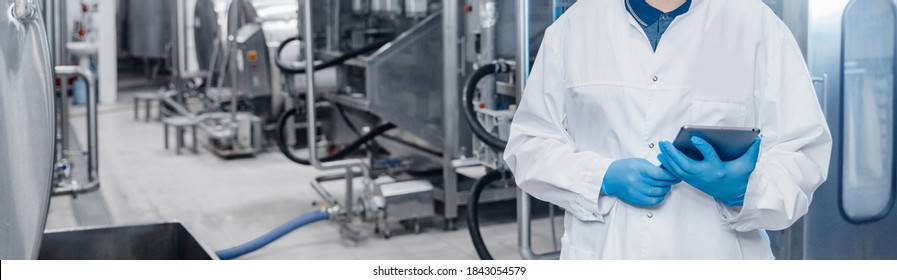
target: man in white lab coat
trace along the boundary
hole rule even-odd
[[[795,40],[783,22],[759,0],[648,0],[580,0],[547,30],[514,120],[504,156],[520,187],[534,197],[563,207],[566,211],[561,259],[773,259],[766,230],[786,229],[807,212],[814,190],[826,179],[831,150],[831,136],[818,103],[810,77]],[[762,129],[762,137],[749,152],[734,162],[686,160],[669,143],[682,125],[755,127]]]

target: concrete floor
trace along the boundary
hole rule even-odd
[[[173,150],[163,150],[163,128],[159,122],[134,121],[133,116],[133,93],[154,91],[156,87],[137,86],[125,76],[117,105],[100,105],[99,130],[101,194],[105,201],[114,224],[136,224],[175,220],[182,222],[199,240],[212,250],[227,248],[253,239],[292,218],[315,209],[312,204],[320,199],[308,184],[309,180],[322,173],[310,167],[293,164],[273,149],[252,158],[224,160],[203,149],[197,154],[185,153],[176,156]],[[242,257],[246,259],[478,259],[462,219],[456,231],[443,231],[440,221],[428,221],[420,235],[403,231],[400,225],[393,225],[394,236],[387,240],[374,235],[353,247],[340,241],[338,224],[331,222],[320,222],[301,228],[266,247]],[[483,225],[482,232],[495,259],[518,259],[516,226],[512,216],[503,222]],[[47,230],[79,226],[73,215],[73,197],[54,197],[51,202]],[[538,252],[550,251],[553,247],[548,218],[534,220],[533,247]],[[81,143],[86,143],[83,108],[74,108],[71,121]],[[342,198],[344,184],[335,183],[327,185],[336,197]],[[555,219],[558,228],[558,238],[562,232],[562,216]],[[512,203],[499,207],[514,207]]]

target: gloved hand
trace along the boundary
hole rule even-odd
[[[662,202],[672,185],[682,181],[666,170],[654,165],[646,160],[638,158],[625,159],[617,160],[611,163],[604,177],[601,192],[606,195],[611,196],[615,196],[619,199],[631,205],[642,207],[655,206]]]
[[[674,147],[670,142],[664,141],[659,144],[661,152],[658,156],[662,166],[687,183],[720,201],[727,206],[739,206],[743,204],[749,177],[755,168],[759,153],[761,139],[758,137],[744,154],[737,159],[725,162],[720,159],[712,146],[702,138],[694,136],[690,139],[705,159],[701,161],[693,160]]]

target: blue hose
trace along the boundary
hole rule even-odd
[[[295,218],[267,233],[247,243],[227,249],[216,251],[216,255],[222,260],[228,260],[237,258],[241,256],[259,249],[269,244],[287,234],[301,227],[318,221],[327,220],[329,216],[327,212],[318,210]]]

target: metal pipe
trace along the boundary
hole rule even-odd
[[[529,40],[529,30],[530,0],[517,0],[516,5],[517,65],[516,73],[517,83],[517,89],[516,98],[520,101],[529,73],[530,67]],[[518,189],[517,203],[518,243],[520,254],[523,259],[559,259],[559,252],[554,252],[543,254],[535,254],[531,245],[532,241],[531,222],[531,198],[523,189]]]
[[[533,250],[531,244],[531,238],[532,234],[531,229],[531,197],[521,189],[518,188],[517,206],[518,214],[518,244],[521,257],[527,260],[541,260],[558,259],[560,254],[557,252],[553,252],[542,254],[536,254]]]
[[[86,184],[82,185],[75,185],[67,183],[61,183],[57,185],[60,187],[54,188],[51,194],[53,196],[74,195],[87,193],[95,191],[100,188],[100,183],[97,181],[91,181]]]
[[[56,9],[55,6],[55,0],[46,0],[43,2],[42,15],[42,19],[43,19],[47,37],[50,48],[50,55],[51,65],[55,65],[60,64],[58,59],[56,55],[56,47],[57,41],[55,34],[57,31],[56,26],[56,22],[61,19],[53,14]]]
[[[98,154],[97,109],[98,95],[92,73],[86,68],[75,66],[56,66],[54,69],[55,74],[61,78],[62,97],[64,110],[61,119],[65,121],[60,124],[62,128],[63,142],[63,154],[68,147],[68,107],[66,95],[67,83],[68,77],[75,76],[85,81],[86,85],[87,101],[88,155],[87,159],[88,173],[88,182],[82,186],[75,185],[65,182],[60,183],[61,188],[53,189],[52,196],[86,193],[100,189],[98,165]]]
[[[353,210],[352,212],[354,201],[353,203],[354,193],[354,188],[353,184],[354,178],[354,173],[351,167],[346,167],[345,180],[346,180],[345,203],[346,214],[350,219],[353,215]]]
[[[17,0],[14,2],[13,13],[15,18],[21,22],[29,22],[34,19],[36,14],[34,5],[33,0]]]
[[[315,71],[307,71],[305,75],[306,77],[306,99],[307,121],[307,134],[309,146],[309,162],[315,167],[322,170],[327,170],[357,166],[361,168],[363,177],[365,181],[365,188],[369,187],[370,172],[369,168],[363,159],[347,159],[338,161],[322,162],[317,155],[317,150],[315,146],[316,140],[316,125],[315,94]],[[303,24],[305,43],[305,57],[306,69],[314,69],[314,39],[312,25],[312,17],[311,0],[303,0],[304,8],[303,6],[304,13]]]
[[[478,66],[489,64],[496,60],[495,53],[496,41],[495,36],[496,26],[498,19],[498,10],[496,0],[486,0],[481,3],[480,21],[482,29],[481,44],[481,58]],[[491,75],[482,79],[481,94],[480,100],[485,104],[485,108],[490,109],[496,109],[496,101],[493,97],[496,89],[495,77]]]
[[[232,129],[224,130],[219,130],[204,123],[205,116],[201,115],[195,115],[182,105],[178,102],[172,98],[170,94],[161,94],[161,101],[173,108],[175,112],[185,117],[189,118],[193,122],[200,128],[204,130],[210,137],[219,139],[228,138],[233,136],[232,132],[231,134]]]
[[[530,65],[530,55],[529,46],[530,42],[529,33],[529,26],[530,0],[518,0],[516,3],[516,28],[517,44],[516,49],[517,71],[516,75],[517,85],[517,100],[520,100],[525,85],[529,75]]]
[[[99,188],[98,151],[98,125],[97,127],[98,111],[97,105],[98,103],[98,96],[99,90],[95,83],[95,79],[89,69],[80,68],[87,71],[86,74],[81,77],[86,79],[87,108],[88,150],[88,164],[89,170],[88,177],[90,182],[97,182],[96,188]]]
[[[236,37],[242,17],[242,12],[243,0],[235,0],[233,7],[235,9],[233,14],[237,17],[235,22],[239,25],[234,29],[229,37],[229,58],[232,59],[233,64],[231,68],[231,85],[232,89],[231,94],[231,115],[233,123],[236,124],[237,120],[238,106],[238,97],[240,93],[240,86],[238,74],[239,69],[245,65],[240,65],[242,53],[238,46]]]
[[[61,151],[60,155],[64,158],[67,153],[68,148],[69,150],[69,132],[68,134],[69,126],[69,111],[68,88],[68,83],[67,79],[69,75],[65,75],[65,76],[61,78],[60,97],[60,118],[59,125],[60,129],[59,136],[61,148],[60,151]]]
[[[186,50],[186,13],[187,8],[185,6],[187,1],[175,1],[174,5],[176,14],[176,26],[179,30],[175,33],[176,42],[175,46],[177,55],[176,57],[177,61],[177,71],[182,76],[187,73]]]
[[[323,176],[317,177],[310,181],[310,184],[312,187],[327,204],[328,202],[328,206],[339,205],[338,200],[324,188],[321,184],[322,181],[329,181],[333,180],[342,179],[347,177],[340,173],[339,177],[332,177],[335,175]]]
[[[443,90],[443,111],[444,141],[442,162],[443,168],[444,192],[444,215],[446,219],[446,228],[452,231],[455,227],[454,221],[458,216],[458,207],[459,203],[457,180],[457,173],[451,162],[456,158],[459,138],[459,112],[460,108],[458,94],[460,93],[458,81],[459,83],[459,13],[460,9],[458,0],[443,0],[443,44],[444,48],[443,61],[444,65],[443,74],[444,81]]]

